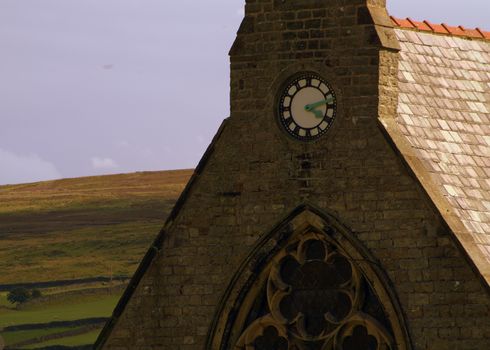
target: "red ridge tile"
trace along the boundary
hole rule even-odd
[[[392,18],[397,26],[404,28],[415,28],[410,22],[408,19],[401,19],[392,17]]]
[[[392,16],[390,16],[391,19],[394,24],[401,27],[402,26],[398,19],[396,17]]]
[[[408,16],[406,20],[410,22],[410,24],[416,28],[417,28],[417,24],[409,17]]]
[[[407,19],[418,29],[424,31],[430,31],[432,30],[431,27],[426,24],[427,23],[415,21],[410,18]]]
[[[440,24],[436,24],[430,23],[431,28],[433,28],[433,31],[437,33],[444,34],[450,34],[449,31],[446,30],[444,26]],[[428,23],[427,21],[424,22]]]
[[[402,19],[390,16],[392,21],[395,26],[402,28],[416,29],[422,31],[429,31],[440,34],[447,34],[455,36],[484,39],[490,39],[490,32],[484,31],[479,28],[471,29],[464,28],[463,26],[451,26],[444,23],[440,24],[435,24],[428,21],[419,22],[414,20],[410,18]]]
[[[442,25],[447,31],[449,33],[453,35],[459,36],[463,36],[465,35],[465,31],[459,27],[450,26],[444,23]]]
[[[424,20],[423,23],[428,26],[431,30],[431,31],[435,31],[434,28],[430,22],[426,20]]]
[[[480,32],[484,35],[482,36],[486,39],[490,39],[490,32],[480,30]]]
[[[466,36],[477,38],[482,38],[482,36],[480,32],[478,30],[474,29],[466,29],[465,32]]]
[[[430,31],[432,30],[431,27],[426,24],[427,23],[422,22],[418,22],[419,24],[418,28],[421,30],[426,31]]]

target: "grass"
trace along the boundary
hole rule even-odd
[[[13,307],[13,303],[12,305],[7,299],[7,296],[8,292],[0,292],[0,314],[2,311],[2,307],[12,308]]]
[[[88,177],[58,180],[16,185],[0,186],[0,213],[13,213],[26,212],[33,213],[46,210],[56,210],[79,207],[84,208],[88,205],[96,204],[100,207],[113,207],[116,200],[123,199],[142,199],[146,201],[150,198],[162,199],[162,197],[173,198],[178,197],[193,170],[174,170],[176,171],[142,172],[127,174]]]
[[[96,295],[88,297],[82,299],[78,297],[77,302],[66,302],[58,304],[50,304],[48,308],[46,305],[40,305],[24,310],[4,310],[0,312],[0,323],[3,327],[31,323],[46,323],[54,321],[67,321],[97,317],[109,317],[121,295],[100,296]]]
[[[154,220],[154,222],[144,222],[138,221],[127,223],[119,223],[98,227],[84,227],[68,231],[55,231],[39,235],[22,235],[24,239],[18,240],[20,234],[3,239],[0,248],[0,269],[5,272],[0,278],[6,282],[27,282],[43,280],[57,280],[116,275],[131,275],[146,250],[162,226],[161,220]]]
[[[76,294],[77,292],[84,293],[87,289],[94,290],[98,290],[104,292],[107,288],[119,286],[122,282],[113,281],[112,284],[108,282],[95,282],[63,286],[46,288],[42,289],[42,296],[47,297],[67,295],[65,294],[70,293]]]
[[[72,346],[77,346],[93,344],[97,338],[100,332],[100,329],[79,335],[67,337],[61,339],[57,339],[44,342],[24,347],[26,349],[33,349],[37,348],[57,345]]]
[[[18,331],[0,332],[0,334],[4,340],[6,345],[13,345],[11,344],[22,342],[27,340],[49,335],[63,332],[75,329],[77,328],[62,327],[57,328],[42,329],[30,330]]]
[[[151,172],[70,179],[19,185],[0,186],[0,280],[0,284],[34,282],[115,275],[132,275],[143,255],[161,228],[165,219],[193,171],[187,170],[177,171]]]

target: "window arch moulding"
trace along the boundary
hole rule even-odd
[[[347,227],[343,225],[332,215],[310,205],[301,205],[260,239],[236,272],[222,298],[208,334],[207,345],[208,350],[369,350],[412,350],[403,313],[391,283],[379,263]]]

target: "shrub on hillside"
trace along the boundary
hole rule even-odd
[[[23,303],[27,301],[31,298],[31,294],[30,291],[25,288],[20,287],[22,288],[16,288],[10,291],[7,295],[7,299],[11,304],[19,303],[19,304]]]
[[[10,303],[14,304],[16,303],[21,304],[26,302],[32,299],[34,299],[42,297],[42,295],[41,291],[37,289],[33,289],[32,291],[27,290],[26,288],[20,287],[14,289],[7,294],[7,299]]]

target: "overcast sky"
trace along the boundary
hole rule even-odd
[[[176,2],[163,0],[0,0],[0,184],[29,182],[56,178],[151,170],[191,168],[196,165],[222,120],[228,116],[229,75],[228,52],[242,17],[244,0],[180,0]],[[490,0],[449,1],[445,0],[388,0],[390,13],[398,17],[410,17],[470,27],[480,27],[490,30]]]

